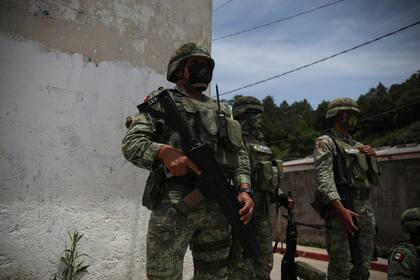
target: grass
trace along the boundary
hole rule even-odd
[[[81,260],[81,258],[89,255],[80,253],[77,249],[78,243],[83,236],[83,234],[81,234],[77,231],[75,231],[71,234],[69,231],[68,233],[71,243],[71,247],[64,250],[60,259],[60,264],[61,262],[63,268],[58,272],[53,275],[55,276],[49,280],[73,280],[77,279],[85,272],[87,272],[88,265],[86,265],[84,260]]]

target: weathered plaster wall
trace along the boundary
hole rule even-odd
[[[142,0],[37,0],[3,0],[0,4],[0,25],[2,32],[8,33],[23,39],[30,39],[38,41],[42,47],[49,50],[53,49],[68,53],[80,53],[95,63],[103,61],[129,61],[132,65],[139,66],[145,65],[159,73],[165,72],[168,59],[173,49],[185,42],[195,41],[210,45],[211,23],[211,0],[164,1]]]
[[[187,41],[210,43],[211,0],[163,1],[62,1],[2,1],[0,7],[0,155],[0,279],[46,279],[57,270],[60,255],[68,240],[67,231],[78,230],[84,234],[79,248],[90,256],[85,259],[91,266],[83,279],[145,279],[145,236],[149,213],[141,204],[141,197],[147,172],[133,166],[122,157],[120,144],[125,131],[125,117],[136,112],[136,106],[148,92],[166,83],[164,75],[167,61],[174,48]],[[185,267],[186,277],[191,277],[191,260],[188,255]]]

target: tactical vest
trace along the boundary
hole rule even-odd
[[[176,89],[171,90],[172,96],[176,104],[185,110],[186,116],[196,136],[210,147],[216,160],[219,164],[227,179],[233,179],[235,170],[239,167],[238,151],[242,145],[242,136],[240,124],[231,118],[226,117],[226,133],[227,137],[223,139],[219,139],[219,129],[216,116],[217,104],[209,98],[203,101],[199,101],[184,95]],[[155,209],[161,201],[176,203],[180,201],[184,196],[197,187],[196,184],[200,182],[197,177],[191,174],[168,177],[164,172],[163,165],[156,163],[147,180],[142,200],[144,206],[151,210]],[[156,130],[153,141],[161,143],[166,143],[185,153],[183,149],[179,134],[171,128],[162,119],[150,118]],[[222,105],[223,115],[230,116],[230,108]],[[150,98],[159,93],[164,89],[162,88],[151,93]],[[160,110],[159,105],[157,104],[154,110]]]
[[[209,146],[213,152],[216,160],[220,165],[226,176],[232,180],[233,175],[232,172],[238,167],[239,161],[237,153],[242,145],[242,136],[240,124],[234,119],[226,117],[227,127],[227,139],[219,139],[219,127],[217,121],[217,104],[210,99],[203,101],[199,101],[184,95],[175,89],[172,93],[175,103],[184,109],[188,120],[196,135],[201,141]],[[161,134],[164,139],[160,139],[163,143],[167,143],[184,152],[182,148],[181,140],[179,134],[171,129],[161,120],[157,120],[161,127]],[[224,112],[225,115],[230,115],[230,112]]]
[[[278,159],[275,159],[272,151],[270,147],[268,147],[264,141],[259,141],[252,137],[247,134],[244,138],[245,144],[247,148],[252,172],[251,180],[252,184],[252,188],[256,191],[263,191],[273,193],[277,193],[280,185],[280,181],[283,176],[283,170],[282,161]]]
[[[355,142],[351,144],[341,139],[335,137],[337,144],[343,153],[345,160],[345,167],[347,170],[347,174],[351,174],[351,182],[353,186],[357,189],[370,189],[373,185],[377,184],[378,178],[379,173],[380,175],[380,169],[376,158],[368,156],[360,152],[358,148],[362,146],[362,144]]]

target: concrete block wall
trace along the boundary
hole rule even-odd
[[[415,158],[392,160],[384,160],[380,158],[380,165],[382,169],[382,174],[378,185],[372,191],[370,200],[375,213],[376,222],[378,229],[377,244],[380,246],[385,246],[389,247],[396,242],[405,238],[401,231],[400,216],[403,211],[410,207],[420,207],[420,157]],[[323,224],[324,222],[313,209],[310,205],[316,185],[314,178],[313,166],[305,170],[291,171],[286,171],[282,185],[283,191],[292,191],[296,200],[295,211],[296,219],[308,223]],[[325,231],[302,227],[298,227],[299,241],[310,242],[325,245]],[[286,223],[284,218],[274,217],[274,239],[279,240],[285,240],[285,227]],[[283,208],[281,214],[287,214]]]
[[[35,0],[4,0],[0,4],[0,145],[0,279],[48,279],[58,268],[59,258],[68,243],[67,231],[78,230],[84,234],[79,249],[90,256],[85,260],[90,266],[83,279],[145,279],[145,237],[149,212],[141,204],[141,197],[147,172],[128,163],[121,154],[120,144],[125,132],[125,116],[136,114],[136,105],[141,102],[146,94],[157,87],[171,85],[165,81],[166,65],[172,51],[184,42],[194,41],[210,45],[211,0],[161,1],[133,0],[114,1],[78,0]],[[186,277],[191,276],[191,259],[187,258],[185,269]]]

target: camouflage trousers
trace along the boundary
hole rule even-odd
[[[369,202],[367,201],[354,201],[356,212],[360,215],[358,227],[360,231],[359,237],[363,263],[361,267],[354,267],[351,261],[349,246],[346,232],[342,223],[338,219],[335,213],[329,211],[326,216],[326,237],[327,249],[330,259],[328,267],[328,280],[345,280],[349,279],[354,280],[365,280],[369,279],[369,263],[373,254],[375,233],[375,222],[373,212]]]
[[[147,256],[146,267],[148,279],[160,279],[175,280],[182,279],[184,256],[189,245],[192,252],[194,264],[194,279],[212,280],[217,279],[225,279],[228,264],[229,248],[231,244],[230,228],[227,222],[216,203],[204,200],[197,205],[185,216],[180,213],[172,207],[172,204],[161,204],[156,210],[152,211],[148,226],[147,239]]]
[[[250,261],[242,255],[242,248],[236,240],[231,249],[231,256],[228,271],[228,280],[238,280],[259,279],[263,280],[270,279],[270,274],[273,266],[272,239],[272,228],[271,219],[272,213],[271,205],[268,194],[261,194],[257,192],[255,194],[255,213],[254,217],[256,225],[256,236],[259,246],[259,253],[260,255],[254,265],[254,270],[255,278],[252,278],[252,271]]]

